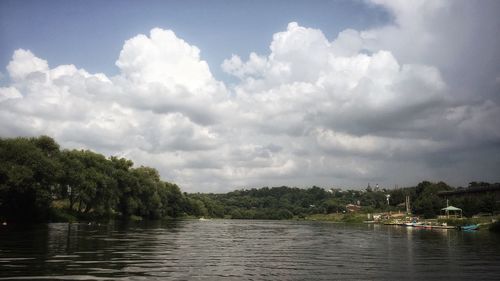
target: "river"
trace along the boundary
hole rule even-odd
[[[349,224],[303,221],[199,220],[103,224],[75,224],[55,223],[26,226],[0,226],[0,279],[5,280],[217,280],[447,280],[500,280],[500,235],[486,231],[464,232],[453,230],[430,230],[378,225]]]

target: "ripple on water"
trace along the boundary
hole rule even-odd
[[[226,279],[249,280],[329,280],[333,279],[350,280],[380,280],[421,279],[438,280],[445,277],[457,280],[496,279],[500,274],[499,262],[500,238],[488,233],[471,235],[455,231],[439,232],[393,227],[337,224],[314,222],[214,220],[203,222],[193,220],[162,224],[136,224],[131,227],[118,226],[56,225],[36,230],[32,234],[24,232],[21,240],[15,231],[0,233],[0,279],[48,280],[215,280]]]

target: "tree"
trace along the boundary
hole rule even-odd
[[[325,203],[323,205],[327,213],[340,213],[345,211],[346,209],[345,210],[346,203],[343,202],[336,198],[332,198],[325,201]]]
[[[413,204],[413,212],[417,214],[423,214],[427,218],[434,217],[439,214],[441,209],[444,205],[444,200],[438,196],[438,192],[452,189],[445,182],[432,183],[425,181],[418,184],[416,188],[416,194],[417,196]]]
[[[129,217],[132,215],[137,215],[140,203],[139,194],[139,185],[137,177],[132,173],[133,162],[127,159],[114,157],[110,157],[109,161],[110,160],[113,167],[113,177],[116,181],[119,199],[116,207],[118,212],[125,217]]]
[[[54,147],[41,145],[52,142],[48,138],[44,137],[40,139],[31,138],[0,139],[0,211],[7,219],[20,220],[43,220],[48,217],[48,212],[52,199],[52,193],[58,185],[59,166],[56,159],[58,151],[58,146]]]
[[[19,220],[47,220],[53,200],[58,200],[58,205],[63,205],[67,202],[67,211],[80,217],[91,218],[102,218],[120,215],[127,217],[133,215],[151,218],[158,218],[166,216],[176,217],[182,215],[186,209],[187,201],[177,185],[161,181],[158,171],[149,167],[133,168],[133,162],[123,158],[112,157],[108,159],[102,155],[88,150],[66,150],[60,151],[60,147],[52,138],[45,136],[35,138],[0,139],[0,219]],[[221,207],[213,208],[219,212]]]
[[[73,211],[75,203],[79,195],[82,190],[82,185],[84,181],[84,176],[83,171],[85,167],[80,158],[80,152],[75,150],[71,151],[66,150],[61,153],[60,161],[63,167],[65,167],[62,172],[61,179],[61,188],[59,193],[59,197],[64,198],[68,198],[69,202],[69,206],[68,207],[70,211]]]

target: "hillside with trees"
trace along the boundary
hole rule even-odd
[[[346,206],[350,204],[361,206],[359,212],[367,213],[382,212],[405,212],[405,198],[409,195],[412,213],[427,218],[433,218],[440,214],[441,209],[446,206],[446,200],[438,195],[440,192],[456,190],[443,182],[432,183],[428,181],[424,181],[413,187],[389,189],[373,189],[369,187],[363,190],[324,189],[316,186],[306,189],[285,187],[280,187],[238,190],[223,194],[190,194],[189,197],[196,202],[198,216],[215,217],[219,218],[226,217],[242,219],[279,219],[302,218],[316,214],[348,213]],[[476,198],[461,198],[451,199],[448,203],[463,209],[466,216],[470,216],[480,213],[496,213],[500,211],[500,205],[496,202],[494,197],[488,196],[484,196]],[[391,195],[388,202],[386,195]]]

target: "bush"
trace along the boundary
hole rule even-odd
[[[292,219],[293,217],[293,213],[286,209],[280,209],[277,213],[277,219]]]
[[[493,232],[500,233],[500,221],[497,221],[493,223],[489,226],[489,230]]]
[[[63,209],[55,208],[51,208],[49,214],[49,220],[52,222],[70,222],[68,223],[76,222],[77,220],[77,218],[71,214],[67,212]]]
[[[342,222],[351,223],[362,223],[364,220],[364,216],[357,215],[353,214],[345,214],[341,220]]]

